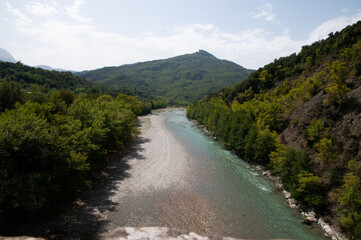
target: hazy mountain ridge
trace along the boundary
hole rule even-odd
[[[0,61],[7,62],[9,62],[14,63],[18,61],[6,50],[2,48],[0,48]]]
[[[75,73],[76,71],[69,70],[58,68],[54,68],[50,66],[46,65],[38,65],[33,67],[38,68],[40,68],[44,70],[54,71],[63,72],[70,72]]]
[[[75,74],[90,81],[107,85],[121,86],[128,89],[139,91],[154,97],[158,96],[180,100],[190,102],[200,99],[208,94],[208,93],[218,91],[224,87],[228,87],[247,78],[253,71],[226,60],[220,60],[204,50],[201,50],[195,53],[183,55],[167,59],[144,62],[119,66],[120,67],[105,67],[100,69],[80,72]]]

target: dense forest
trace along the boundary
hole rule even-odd
[[[47,71],[42,69],[29,67],[19,63],[0,62],[0,203],[0,223],[2,224],[17,220],[21,216],[22,220],[29,220],[39,216],[46,216],[75,199],[82,190],[88,189],[91,185],[91,178],[98,168],[104,165],[107,157],[110,153],[122,151],[130,146],[138,135],[137,116],[148,113],[155,108],[165,107],[168,102],[156,100],[148,100],[140,101],[134,96],[124,94],[125,90],[101,86],[91,83],[68,72]]]
[[[300,53],[280,58],[256,71],[246,80],[232,87],[223,89],[219,93],[210,95],[203,100],[191,105],[187,109],[187,116],[198,121],[221,142],[240,156],[248,161],[266,166],[276,175],[280,176],[285,187],[304,207],[313,209],[327,221],[340,226],[350,239],[361,239],[361,87],[361,21],[336,33],[330,33],[328,38],[303,47]]]
[[[95,70],[77,73],[77,75],[83,77],[91,82],[99,83],[104,85],[119,86],[135,91],[138,96],[149,98],[149,99],[162,97],[178,103],[188,104],[199,100],[203,98],[208,94],[212,92],[216,92],[225,87],[229,87],[247,78],[253,71],[244,68],[232,62],[218,59],[204,50],[192,54],[188,54],[167,59],[126,65],[115,67],[107,67]]]

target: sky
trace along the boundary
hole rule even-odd
[[[94,69],[106,66],[116,66],[158,59],[162,59],[195,52],[202,49],[221,59],[232,61],[246,68],[257,69],[271,62],[275,59],[300,51],[302,46],[311,44],[316,41],[327,38],[329,33],[339,31],[349,25],[361,20],[361,0],[209,0],[33,0],[0,0],[0,47],[10,52],[18,60],[30,66],[43,65],[77,71]]]

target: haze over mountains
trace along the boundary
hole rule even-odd
[[[145,62],[114,67],[105,67],[100,69],[75,73],[79,76],[96,83],[115,86],[120,86],[137,92],[146,97],[154,98],[159,96],[187,102],[191,102],[199,100],[203,98],[208,94],[233,85],[246,79],[253,71],[232,62],[225,60],[221,60],[202,49],[197,52],[192,54],[187,54],[167,59]]]
[[[14,63],[18,61],[6,50],[2,48],[0,48],[0,61],[9,62],[11,62]]]
[[[6,49],[0,48],[0,61],[7,62],[16,63],[18,60],[15,59]],[[46,65],[38,65],[33,67],[38,68],[40,68],[46,70],[52,71],[67,72],[67,71],[74,72],[69,70],[58,68],[54,68],[50,66]]]

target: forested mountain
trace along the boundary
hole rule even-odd
[[[341,227],[350,239],[361,239],[361,41],[361,21],[338,32],[329,34],[328,38],[303,47],[300,53],[280,58],[253,73],[248,79],[230,88],[224,89],[217,94],[210,95],[205,99],[188,107],[187,115],[201,123],[225,145],[233,150],[240,156],[249,161],[267,166],[276,175],[280,176],[284,185],[291,193],[293,198],[297,199],[306,207],[314,209],[328,221]]]
[[[249,76],[252,71],[244,68],[232,62],[218,59],[206,51],[200,50],[199,52],[184,55],[163,60],[152,61],[114,67],[107,67],[95,70],[76,73],[79,76],[83,77],[92,82],[108,85],[119,86],[139,92],[143,92],[143,96],[148,96],[155,97],[160,96],[180,101],[191,102],[202,99],[209,93],[218,91],[223,88],[233,86],[236,82],[240,82]]]
[[[117,87],[109,87],[96,84],[90,82],[69,72],[63,72],[44,70],[44,69],[27,66],[19,62],[15,63],[5,62],[0,62],[0,82],[11,82],[17,85],[25,91],[30,92],[37,93],[39,92],[46,93],[54,89],[58,89],[69,90],[78,93],[102,93],[114,95],[121,93],[125,93],[129,94],[130,92],[125,89]]]
[[[16,61],[16,59],[6,50],[2,48],[0,48],[0,61],[9,62],[15,63]]]

